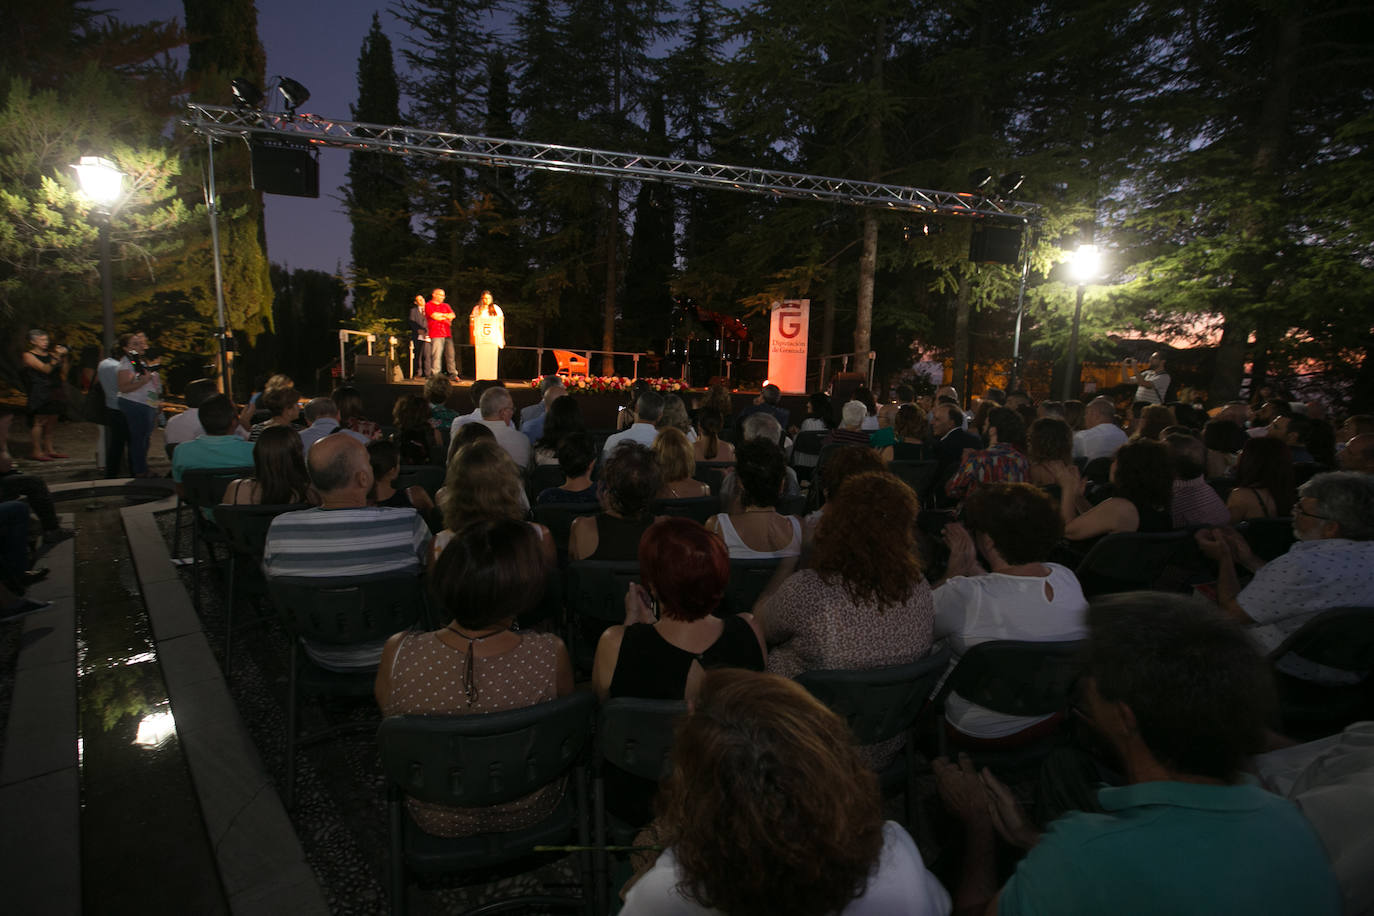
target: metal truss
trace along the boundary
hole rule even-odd
[[[458,161],[479,166],[531,169],[606,177],[659,181],[683,186],[729,190],[777,198],[825,201],[921,214],[1025,221],[1037,218],[1038,204],[994,198],[975,193],[953,192],[680,159],[426,130],[417,128],[339,121],[308,114],[276,113],[192,103],[182,123],[196,133],[210,137],[273,138],[303,142],[316,146]]]

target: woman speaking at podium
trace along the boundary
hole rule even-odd
[[[492,295],[489,291],[483,291],[478,303],[471,314],[470,327],[472,342],[476,352],[476,367],[475,378],[479,380],[489,379],[494,380],[499,379],[498,366],[498,351],[505,346],[504,333],[504,316],[502,310],[494,302]]]

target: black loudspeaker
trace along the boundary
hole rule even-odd
[[[968,259],[976,263],[993,263],[1013,265],[1019,262],[1022,239],[1022,227],[980,223],[973,225]]]
[[[386,383],[388,381],[387,374],[387,358],[383,355],[368,356],[359,354],[355,359],[354,366],[354,380],[360,382]]]
[[[281,195],[314,198],[319,198],[319,165],[315,152],[309,144],[272,138],[252,140],[251,151],[253,188],[263,192]]]

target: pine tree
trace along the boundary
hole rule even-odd
[[[386,153],[359,151],[350,153],[347,186],[343,189],[352,225],[351,245],[355,313],[364,321],[406,312],[410,299],[406,294],[412,284],[402,287],[400,294],[387,295],[403,262],[413,251],[415,241],[410,226],[409,178],[404,159]],[[374,13],[371,27],[363,42],[358,61],[358,102],[351,108],[354,121],[387,125],[401,123],[400,92],[389,39],[381,29],[379,17]]]

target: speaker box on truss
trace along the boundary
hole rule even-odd
[[[1022,240],[1023,228],[1019,225],[1014,226],[991,224],[979,222],[973,226],[968,259],[976,263],[993,263],[1013,265],[1019,262]]]
[[[319,164],[314,150],[309,144],[272,138],[252,140],[251,151],[253,188],[263,192],[281,195],[314,198],[319,198]]]
[[[354,380],[360,382],[384,383],[388,382],[387,373],[387,358],[383,355],[368,356],[359,354],[354,360]]]

